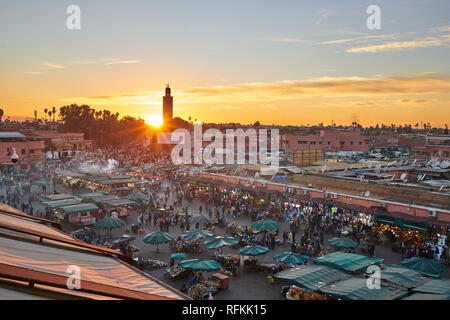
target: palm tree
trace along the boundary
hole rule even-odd
[[[4,113],[3,109],[0,109],[0,123],[2,120],[2,116],[3,118]]]
[[[37,110],[34,110],[34,113],[35,121],[37,121]]]
[[[52,107],[53,121],[54,122],[55,121],[55,117],[56,109],[55,107]]]
[[[45,116],[45,120],[46,120],[46,116],[48,111],[49,110],[45,108],[44,111]]]

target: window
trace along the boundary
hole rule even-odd
[[[24,155],[26,154],[26,150],[25,149],[21,149],[21,154]]]
[[[351,141],[350,144],[353,145],[353,141]]]
[[[30,154],[34,154],[35,150],[33,149],[31,149],[30,152]]]
[[[439,150],[434,150],[433,153],[434,158],[435,157],[439,157]]]
[[[326,143],[329,145],[332,143],[329,141]]]
[[[443,151],[443,157],[449,158],[449,151]]]
[[[362,143],[363,142],[359,141],[359,145],[362,145]]]

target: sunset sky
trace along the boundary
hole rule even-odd
[[[162,98],[167,82],[171,85],[174,98],[174,115],[186,119],[190,116],[205,122],[228,122],[302,125],[324,123],[349,124],[355,120],[363,125],[419,123],[423,121],[442,127],[450,121],[450,0],[344,0],[340,1],[260,0],[170,0],[166,1],[36,0],[0,0],[0,108],[11,118],[32,118],[34,109],[42,119],[45,109],[75,103],[143,118],[162,113]],[[68,30],[66,8],[73,3],[81,8],[81,30]],[[381,8],[381,30],[369,30],[366,25],[368,6],[374,4]]]

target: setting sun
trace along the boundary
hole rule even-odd
[[[160,127],[163,123],[163,118],[161,114],[151,114],[146,116],[145,121],[148,125],[150,125],[154,127]]]

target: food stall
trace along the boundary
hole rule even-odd
[[[230,279],[227,275],[220,273],[216,273],[211,275],[211,279],[215,282],[219,282],[220,283],[220,287],[221,289],[225,289],[229,288],[229,283]]]
[[[67,206],[63,206],[55,208],[53,212],[57,218],[64,220],[68,217],[68,221],[76,225],[84,226],[93,224],[97,221],[98,217],[98,211],[100,208],[95,205],[91,203],[82,203],[80,204],[71,205]]]
[[[160,268],[167,267],[167,263],[166,262],[155,259],[148,259],[146,262],[146,266],[150,269],[156,269]]]
[[[191,272],[190,270],[182,268],[182,267],[178,265],[174,265],[174,266],[167,268],[164,273],[164,277],[169,279],[174,280],[184,279],[188,277]]]
[[[218,292],[221,286],[219,281],[215,281],[217,280],[210,278],[200,283],[198,283],[193,285],[188,288],[188,295],[194,299],[205,299],[209,297],[209,294],[214,295]]]
[[[322,294],[314,292],[314,291],[303,289],[294,285],[292,285],[289,289],[286,294],[286,299],[291,300],[327,300],[327,298]]]
[[[113,209],[117,212],[119,217],[126,217],[130,215],[131,208],[128,206],[135,203],[133,201],[125,199],[114,199],[116,200],[111,200],[102,202],[102,204],[106,206],[108,208]]]

